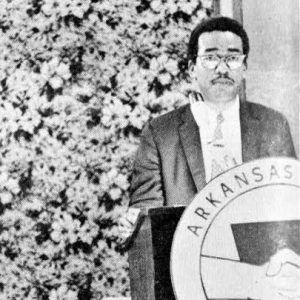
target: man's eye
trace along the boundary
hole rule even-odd
[[[227,62],[234,62],[239,61],[239,57],[237,56],[228,56],[227,58]]]
[[[206,56],[205,59],[208,61],[215,61],[217,59],[216,56],[212,55],[208,55],[210,56]]]

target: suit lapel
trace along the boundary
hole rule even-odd
[[[203,188],[206,183],[205,176],[205,172],[202,152],[199,131],[198,127],[194,119],[189,106],[188,105],[186,109],[181,116],[182,122],[179,128],[179,133],[180,137],[183,147],[186,159],[194,181],[197,188],[198,192]]]
[[[247,162],[254,159],[259,158],[260,146],[260,131],[258,119],[252,114],[251,108],[249,104],[245,101],[241,102],[240,111],[241,134],[242,146],[242,158],[243,162]]]

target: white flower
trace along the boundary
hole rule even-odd
[[[8,174],[7,172],[3,172],[3,170],[1,170],[0,175],[0,186],[4,186],[6,183],[8,179]]]
[[[108,190],[110,185],[110,181],[107,175],[106,174],[102,174],[100,178],[100,186],[101,190],[106,191]]]
[[[185,4],[181,6],[182,11],[188,14],[189,15],[191,15],[193,13],[194,7],[192,3],[185,3]]]
[[[77,17],[80,18],[82,18],[85,11],[81,8],[80,7],[76,7],[72,9],[72,14]]]
[[[68,65],[64,63],[60,63],[58,67],[56,69],[56,73],[61,77],[66,80],[70,78],[71,76],[70,70]]]
[[[49,300],[59,300],[58,295],[56,290],[53,289],[50,291]]]
[[[66,294],[68,290],[68,288],[66,284],[63,284],[57,289],[56,294],[59,300],[62,299],[64,299]]]
[[[121,189],[119,188],[113,188],[109,190],[109,194],[112,200],[116,200],[120,198],[121,196]]]
[[[199,10],[197,13],[197,15],[195,19],[197,20],[201,20],[206,17],[206,14],[204,10]]]
[[[162,5],[161,1],[157,0],[154,0],[153,2],[152,0],[150,5],[153,10],[157,12],[160,11],[160,10],[162,6]]]
[[[166,85],[170,83],[171,81],[171,77],[169,73],[163,73],[165,74],[160,74],[158,77],[158,78],[161,83],[161,84]]]
[[[80,85],[74,85],[72,88],[72,93],[75,97],[77,95],[81,95],[92,96],[94,90],[93,86],[88,83],[89,82],[85,82]]]
[[[0,197],[1,201],[2,204],[6,204],[10,203],[12,199],[12,195],[11,194],[7,192],[2,192],[4,193],[0,193]]]
[[[156,58],[152,58],[150,64],[150,69],[154,71],[158,71],[159,69],[159,65]]]
[[[149,119],[150,114],[149,110],[142,106],[136,106],[131,115],[130,120],[131,124],[135,127],[141,129],[146,121]]]
[[[127,179],[127,177],[122,174],[118,174],[116,178],[115,179],[115,184],[119,186],[122,190],[126,190],[127,189],[129,185]]]
[[[49,81],[49,82],[53,89],[57,89],[61,87],[63,85],[63,81],[61,77],[55,76],[56,77],[52,77]]]
[[[22,129],[30,133],[33,133],[34,127],[34,125],[32,121],[30,120],[28,121],[23,121],[22,124]]]
[[[52,11],[52,5],[49,3],[47,3],[42,6],[42,11],[43,11],[45,15],[51,15]]]
[[[43,128],[39,130],[39,136],[43,138],[49,137],[49,133],[47,129]]]
[[[48,63],[49,68],[52,70],[54,70],[58,67],[59,63],[59,58],[57,57],[55,57],[51,59]]]
[[[47,62],[44,62],[41,67],[41,76],[44,80],[48,80],[48,79],[51,75],[50,67],[49,66]]]
[[[128,119],[124,118],[118,118],[118,123],[120,127],[120,128],[124,128],[128,125],[129,121]]]
[[[98,21],[99,20],[96,14],[97,13],[92,13],[90,14],[89,15],[89,19],[91,23],[94,23]]]
[[[178,66],[178,65],[177,61],[173,59],[169,59],[165,65],[165,69],[170,73],[175,76],[177,75],[179,71]]]
[[[204,8],[206,8],[211,9],[212,7],[212,0],[202,0],[202,4]]]
[[[56,242],[59,242],[62,238],[62,231],[61,233],[62,229],[61,224],[59,222],[56,222],[52,223],[52,228],[53,230],[50,235],[52,239]]]
[[[19,192],[20,188],[18,182],[18,180],[11,178],[7,180],[6,184],[5,184],[7,189],[16,194],[17,193]]]
[[[107,115],[103,115],[105,116],[102,116],[101,121],[101,123],[105,126],[109,126],[111,123],[111,116]]]
[[[78,293],[75,291],[69,290],[66,295],[66,298],[64,299],[69,300],[76,300],[78,299],[77,295],[78,297]]]
[[[165,54],[160,55],[157,59],[158,63],[162,65],[163,66],[167,63],[168,59],[168,56]]]
[[[172,2],[168,5],[169,11],[172,15],[173,14],[178,10],[178,6],[174,3]]]
[[[40,211],[43,207],[44,204],[38,199],[34,198],[35,199],[31,199],[33,200],[31,201],[26,202],[28,201],[25,202],[24,200],[22,207],[25,210],[35,210]]]

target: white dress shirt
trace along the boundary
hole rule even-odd
[[[220,142],[224,147],[214,147],[211,142],[214,138],[214,135],[217,124],[217,116],[220,112],[214,109],[212,106],[208,105],[203,101],[191,101],[191,110],[195,120],[199,128],[200,139],[201,143],[204,163],[206,179],[207,182],[218,174],[213,175],[211,173],[215,173],[212,169],[216,161],[219,168],[219,173],[220,173],[234,166],[242,163],[242,148],[241,139],[240,118],[239,109],[240,107],[239,98],[237,97],[230,106],[221,112],[224,118],[221,127],[223,137]]]

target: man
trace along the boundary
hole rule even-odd
[[[188,205],[194,197],[204,186],[210,180],[222,172],[238,164],[259,158],[274,156],[282,156],[295,157],[295,152],[288,124],[285,118],[279,113],[269,108],[239,99],[239,89],[247,67],[247,59],[249,51],[249,43],[247,34],[241,25],[235,20],[224,17],[205,19],[192,32],[188,47],[188,56],[189,70],[194,89],[189,96],[191,103],[150,121],[143,130],[135,161],[131,186],[131,207],[140,208],[146,208],[164,206]]]
[[[135,161],[131,186],[131,201],[127,216],[121,221],[122,233],[125,238],[131,234],[138,216],[140,209],[162,206],[188,205],[207,182],[233,166],[252,160],[272,156],[296,157],[288,123],[281,114],[269,108],[239,99],[239,89],[247,68],[247,59],[249,51],[249,43],[247,35],[242,26],[234,20],[223,17],[206,19],[196,27],[191,34],[188,50],[189,71],[194,88],[189,97],[189,104],[150,121],[143,130]],[[279,300],[290,299],[299,300],[299,255],[288,249],[278,251],[270,260],[269,264],[254,269],[259,276],[251,276],[246,269],[245,276],[239,276],[239,272],[232,272],[237,275],[237,281],[226,277],[226,266],[212,268],[213,259],[207,260],[208,270],[217,273],[212,275],[213,281],[228,279],[234,286],[229,291],[235,299],[236,283],[240,281],[246,283],[245,294],[253,295],[253,299],[274,299]],[[223,289],[214,289],[215,285],[212,289],[212,294],[217,296]],[[229,266],[237,270],[236,263]],[[250,278],[249,282],[245,279],[247,274]],[[254,277],[254,284],[249,284]]]

